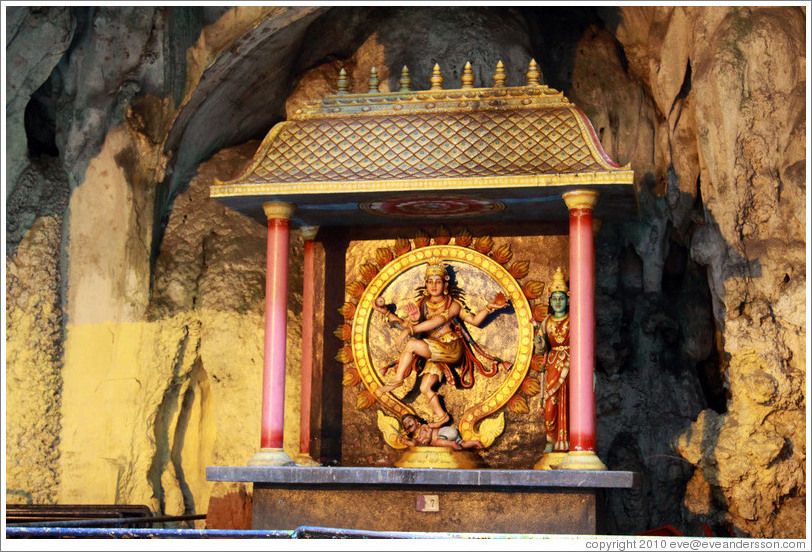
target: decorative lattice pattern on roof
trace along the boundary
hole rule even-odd
[[[601,157],[601,153],[588,137],[591,130],[574,107],[541,109],[490,110],[436,113],[410,113],[338,118],[320,118],[283,123],[275,135],[266,140],[253,166],[240,180],[241,184],[315,182],[331,182],[498,177],[543,174],[566,174],[614,170],[620,168]]]

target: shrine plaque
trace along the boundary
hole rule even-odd
[[[416,510],[419,512],[439,512],[439,495],[429,495],[419,494],[416,498]]]

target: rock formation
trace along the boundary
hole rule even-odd
[[[610,468],[641,471],[641,488],[607,494],[605,532],[629,535],[668,523],[696,536],[705,522],[718,534],[793,538],[805,536],[806,196],[805,152],[806,10],[800,7],[457,8],[199,7],[16,7],[7,7],[6,284],[7,502],[147,503],[159,514],[210,513],[210,525],[247,526],[248,487],[205,482],[205,465],[244,465],[258,446],[264,273],[264,228],[207,198],[210,182],[239,173],[271,126],[306,102],[332,91],[338,67],[345,66],[361,87],[374,65],[386,90],[394,88],[402,65],[409,66],[414,89],[427,89],[432,64],[440,63],[448,87],[457,87],[466,60],[475,67],[477,85],[488,86],[497,60],[506,64],[509,85],[519,83],[531,56],[539,61],[545,83],[562,91],[588,115],[611,159],[632,166],[639,181],[640,219],[623,224],[603,224],[598,234],[598,452]],[[298,323],[301,282],[291,281],[286,447],[298,453]],[[300,242],[294,239],[291,265],[297,267]]]

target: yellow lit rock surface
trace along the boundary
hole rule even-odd
[[[61,217],[53,216],[38,219],[21,243],[13,259],[6,258],[7,295],[5,349],[6,370],[4,380],[6,395],[5,409],[6,441],[6,499],[8,503],[47,503],[55,501],[59,482],[60,396],[53,391],[61,386],[60,362],[61,350],[61,312],[58,295],[59,275],[57,263],[60,237]]]
[[[148,312],[140,322],[103,322],[96,324],[69,324],[63,372],[63,425],[71,430],[62,433],[61,473],[65,474],[59,496],[60,502],[147,503],[157,511],[177,516],[190,510],[206,512],[209,497],[242,492],[240,484],[215,484],[204,481],[206,465],[244,465],[258,447],[264,326],[263,321],[265,227],[223,208],[206,197],[212,177],[239,166],[250,147],[220,155],[203,167],[187,193],[180,196],[168,229]],[[285,444],[290,455],[298,452],[298,388],[300,333],[293,313],[299,311],[301,278],[292,277],[289,369]],[[293,271],[300,261],[294,246]],[[228,236],[217,239],[217,228]]]
[[[182,515],[192,503],[198,511],[204,511],[214,484],[205,481],[205,466],[244,462],[258,440],[259,420],[242,412],[260,408],[260,394],[253,391],[260,385],[262,332],[256,316],[239,316],[203,310],[151,322],[70,326],[65,355],[63,424],[72,429],[62,433],[61,472],[66,475],[60,488],[60,502],[145,503],[169,515]]]

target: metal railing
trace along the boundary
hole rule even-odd
[[[52,527],[10,527],[6,529],[6,538],[147,538],[174,538],[195,539],[218,538],[245,539],[424,539],[532,539],[544,538],[540,535],[500,534],[490,533],[403,532],[390,532],[321,527],[301,526],[293,530],[241,530],[219,529],[186,529],[110,528]]]
[[[6,538],[30,539],[79,538],[154,538],[206,539],[211,538],[252,539],[477,539],[497,539],[538,538],[542,535],[530,535],[483,533],[415,532],[374,531],[327,527],[301,526],[291,530],[162,528],[154,528],[152,524],[165,524],[186,522],[205,519],[207,514],[172,516],[154,516],[146,505],[6,505]]]

